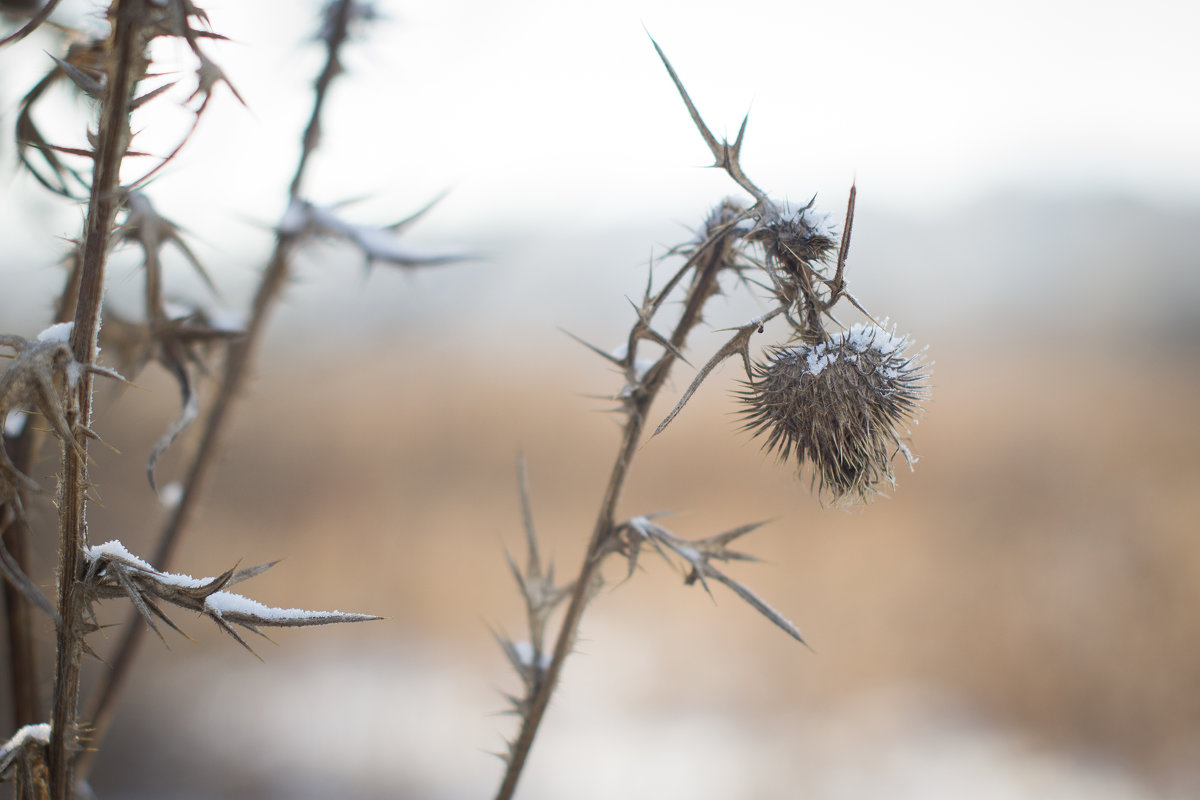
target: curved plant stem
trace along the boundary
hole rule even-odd
[[[683,312],[670,339],[675,351],[668,350],[647,374],[634,394],[623,431],[620,445],[578,576],[574,580],[574,588],[558,634],[551,662],[524,715],[518,736],[511,746],[506,770],[495,800],[511,800],[537,732],[556,686],[566,659],[572,650],[582,616],[596,584],[599,569],[613,530],[616,509],[643,432],[649,411],[676,360],[675,352],[682,351],[691,330],[700,322],[703,306],[718,289],[717,274],[730,263],[729,244],[737,234],[731,231],[701,248],[693,258],[694,277],[685,298]]]
[[[244,336],[229,344],[220,385],[207,418],[200,442],[185,478],[183,494],[163,529],[152,562],[157,569],[168,570],[183,533],[193,513],[218,452],[218,447],[235,401],[244,385],[254,355],[265,331],[268,317],[288,280],[297,235],[280,231],[269,261],[258,286]],[[91,748],[80,756],[79,774],[86,775],[112,720],[113,713],[147,629],[135,609],[130,614],[121,640],[110,662],[111,666],[91,701],[89,718],[92,726]],[[315,84],[313,109],[303,137],[303,147],[289,190],[290,201],[299,198],[309,159],[318,144],[322,110],[332,81],[342,71],[338,52],[347,39],[353,4],[350,0],[339,0],[328,12],[327,61]]]

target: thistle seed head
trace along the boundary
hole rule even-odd
[[[791,265],[792,270],[797,269],[797,264],[802,262],[812,268],[817,264],[827,261],[835,252],[835,240],[825,217],[814,212],[808,205],[795,211],[783,213],[777,218],[759,225],[746,237],[748,241],[760,242],[771,258],[781,265]]]
[[[921,403],[928,395],[928,370],[919,355],[904,355],[911,342],[874,325],[855,324],[849,331],[838,332],[820,343],[774,348],[763,361],[754,363],[751,378],[738,395],[744,404],[745,429],[766,437],[765,448],[783,460],[794,457],[798,468],[811,461],[820,496],[829,495],[834,503],[864,501],[880,491],[880,483],[895,484],[891,461],[898,451],[911,465],[914,461],[901,438],[908,434],[907,424],[922,412]]]

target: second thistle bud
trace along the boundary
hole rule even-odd
[[[765,448],[785,460],[793,456],[799,468],[810,461],[821,495],[827,494],[836,502],[866,500],[879,491],[880,484],[894,484],[891,462],[897,452],[914,461],[902,440],[910,421],[921,412],[921,401],[928,396],[928,371],[918,356],[905,355],[910,340],[873,325],[858,324],[817,343],[771,349],[764,361],[755,363],[752,376],[740,393],[746,429],[766,437]]]

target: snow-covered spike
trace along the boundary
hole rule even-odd
[[[333,212],[331,208],[293,201],[279,226],[280,232],[292,235],[324,235],[349,241],[362,252],[368,269],[379,262],[407,268],[438,265],[468,260],[478,257],[465,252],[451,251],[420,250],[405,244],[393,226],[378,227],[347,222]],[[401,229],[408,220],[401,220]]]
[[[127,596],[154,628],[153,615],[178,630],[157,606],[161,602],[203,613],[250,651],[254,651],[231,626],[237,625],[263,636],[260,627],[298,627],[379,619],[373,615],[342,612],[311,611],[294,608],[275,608],[224,590],[230,585],[262,573],[274,564],[266,564],[240,570],[232,568],[215,577],[195,578],[188,575],[160,571],[131,553],[117,539],[85,549],[85,559],[89,562],[85,581],[93,599],[120,596]]]
[[[354,622],[378,620],[378,616],[366,614],[335,611],[313,611],[296,608],[281,608],[268,606],[241,595],[225,591],[217,591],[207,596],[203,603],[205,613],[211,617],[249,627],[258,625],[273,627],[303,627],[342,622]]]

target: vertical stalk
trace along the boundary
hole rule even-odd
[[[134,90],[146,67],[141,22],[148,16],[142,0],[114,0],[109,12],[111,29],[108,45],[105,86],[95,147],[93,175],[84,235],[78,298],[71,341],[74,359],[83,365],[95,362],[106,262],[117,212],[123,200],[119,171],[130,140],[129,118]],[[84,631],[84,598],[79,580],[81,552],[86,545],[87,437],[81,430],[72,442],[63,442],[59,491],[58,606],[61,622],[57,629],[55,670],[48,763],[51,799],[66,800],[73,795],[73,755],[79,692],[79,673]],[[90,425],[92,413],[92,375],[85,369],[66,399],[67,420],[73,432]]]
[[[510,749],[506,770],[495,800],[511,800],[551,697],[556,687],[565,661],[570,652],[612,529],[617,506],[642,435],[649,410],[665,382],[676,358],[669,350],[647,374],[628,413],[621,443],[573,591],[558,634],[551,662],[530,701],[529,711],[523,716],[521,729]],[[717,274],[730,263],[730,247],[736,232],[731,232],[704,248],[695,265],[694,277],[684,302],[684,309],[670,340],[677,351],[681,351],[691,330],[700,322],[704,304],[718,289]]]

